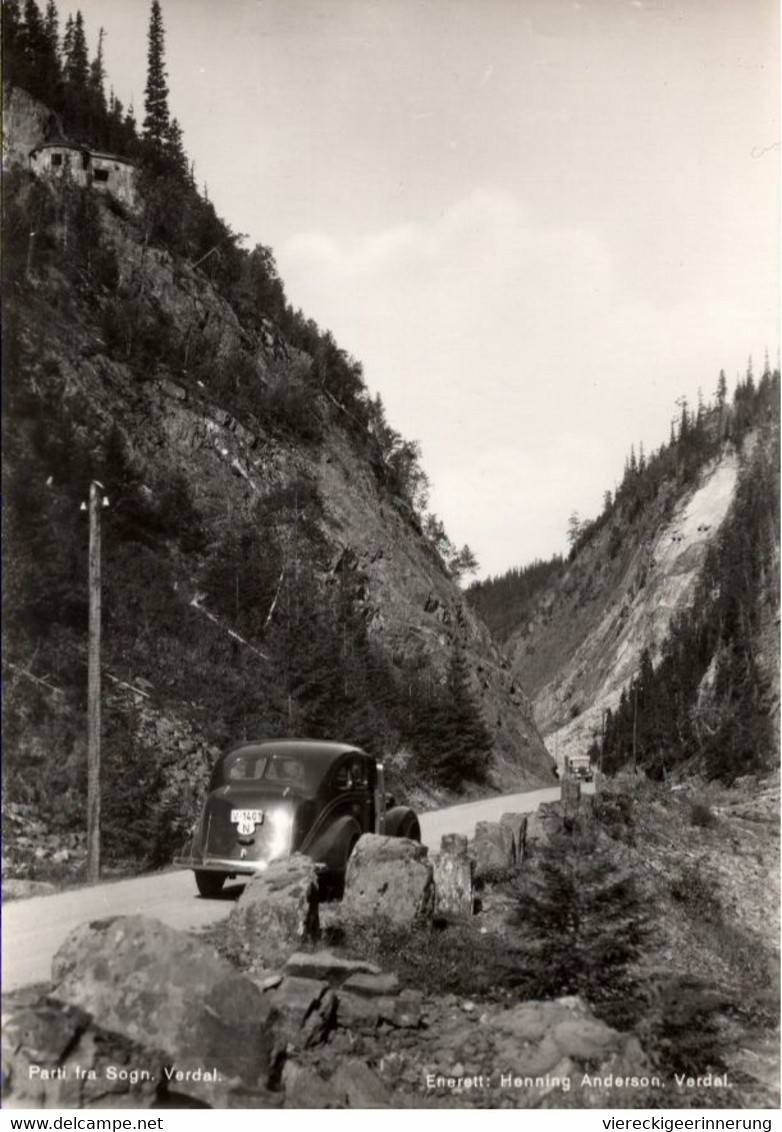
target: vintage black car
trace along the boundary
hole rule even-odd
[[[297,739],[246,741],[230,748],[215,763],[200,821],[177,863],[194,870],[197,888],[204,897],[218,896],[227,877],[250,876],[264,870],[272,860],[296,852],[304,853],[319,865],[323,887],[328,891],[339,890],[351,851],[362,833],[374,832],[420,840],[420,826],[415,813],[386,794],[382,765],[358,747],[337,742]]]

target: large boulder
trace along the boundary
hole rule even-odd
[[[440,852],[432,856],[433,876],[436,896],[435,908],[438,913],[456,916],[472,916],[475,907],[474,884],[475,863],[469,854],[467,838],[459,835],[443,835]]]
[[[510,830],[513,837],[516,862],[521,863],[525,854],[527,830],[528,816],[524,813],[509,812],[501,815],[500,824]]]
[[[178,1091],[211,1098],[236,1086],[260,1090],[276,1082],[280,1051],[275,1029],[276,1014],[270,998],[249,978],[240,974],[210,946],[190,935],[143,916],[127,916],[83,924],[69,936],[54,956],[52,998],[87,1010],[105,1027],[141,1044],[162,1048],[183,1076],[174,1078]]]
[[[165,1071],[166,1055],[159,1050],[149,1049],[117,1033],[109,1032],[96,1025],[87,1011],[32,994],[21,994],[3,1008],[2,1051],[3,1108],[147,1108],[158,1102],[167,1089]]]
[[[296,853],[291,857],[272,862],[267,869],[249,882],[230,914],[227,927],[227,939],[229,947],[249,960],[251,967],[272,968],[282,966],[291,953],[319,938],[319,917],[317,872],[311,859]]]
[[[532,852],[544,846],[563,829],[562,807],[560,802],[541,803],[535,812],[528,819],[526,835],[526,848]]]
[[[434,909],[435,895],[432,864],[427,858],[427,848],[419,843],[408,839],[365,834],[359,840],[348,862],[342,906],[344,918],[371,923],[383,922],[399,928],[410,927],[414,922],[430,920]]]
[[[480,821],[476,824],[473,851],[476,865],[475,872],[476,880],[490,880],[503,876],[514,865],[516,857],[513,834],[510,828],[497,822]]]

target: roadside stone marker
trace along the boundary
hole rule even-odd
[[[515,862],[515,848],[513,834],[509,827],[497,822],[482,821],[476,824],[473,850],[476,863],[475,876],[477,880],[485,880],[507,871]]]
[[[522,862],[524,855],[527,831],[527,815],[520,813],[504,813],[500,819],[500,824],[510,829],[513,836],[516,860],[517,864]]]
[[[475,863],[469,854],[468,840],[465,836],[456,834],[445,834],[441,840],[441,851],[432,857],[433,873],[436,896],[435,907],[436,912],[460,916],[471,916],[474,911],[474,881]]]

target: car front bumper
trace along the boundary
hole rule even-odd
[[[251,876],[264,871],[268,868],[269,862],[264,860],[252,861],[213,857],[197,858],[190,856],[174,857],[174,864],[179,867],[201,871],[205,871],[227,873],[231,875],[246,875]]]

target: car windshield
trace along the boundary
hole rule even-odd
[[[322,763],[293,756],[264,753],[257,749],[250,748],[245,750],[240,750],[227,757],[222,766],[221,776],[224,783],[239,782],[255,782],[259,780],[292,786],[309,786],[315,784],[322,776],[324,768]]]

